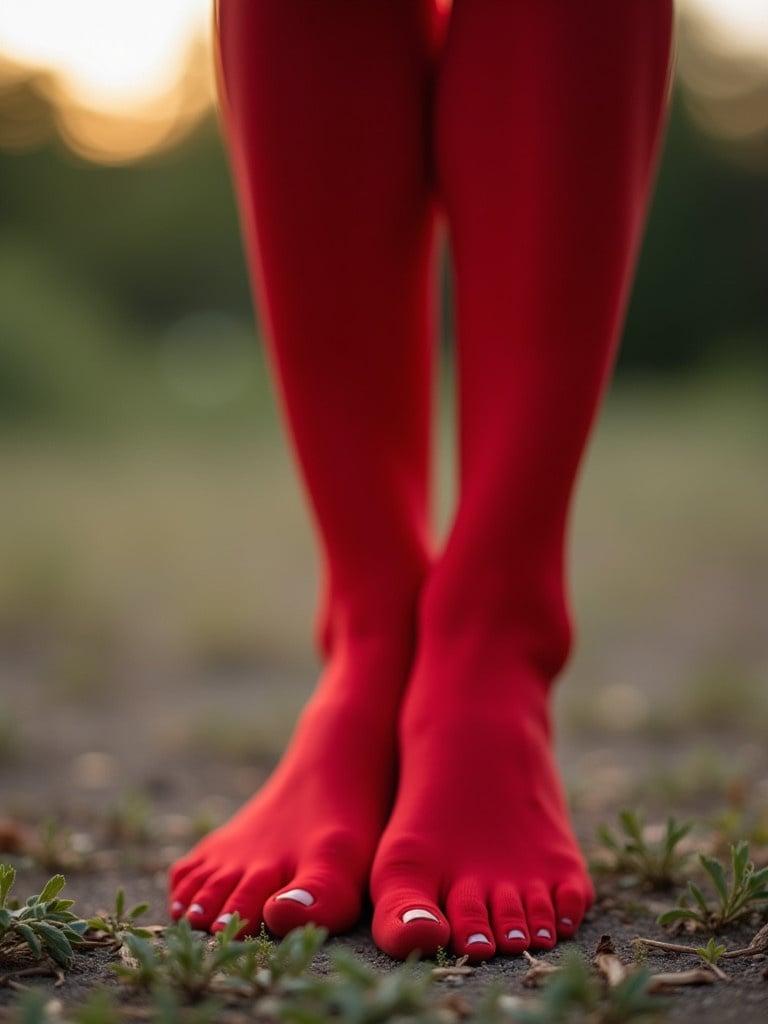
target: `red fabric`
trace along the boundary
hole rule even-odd
[[[278,934],[312,919],[338,932],[357,918],[372,858],[393,797],[396,713],[413,658],[415,605],[428,560],[428,506],[432,374],[434,206],[427,174],[425,127],[436,21],[429,5],[409,0],[223,0],[218,9],[221,95],[243,227],[280,392],[318,530],[325,578],[320,633],[328,664],[277,773],[235,819],[205,839],[172,871],[172,907],[198,925],[212,927],[220,914],[239,911],[257,932],[262,916]],[[273,898],[275,893],[299,887],[313,893],[313,906]]]
[[[278,773],[234,821],[205,840],[176,871],[175,901],[203,905],[202,925],[231,908],[280,932],[309,919],[339,930],[354,921],[371,857],[388,809],[394,757],[393,728],[407,678],[399,725],[399,781],[394,809],[381,839],[371,874],[375,941],[394,957],[447,944],[475,958],[553,943],[576,930],[593,895],[570,826],[551,750],[547,690],[569,652],[570,630],[564,583],[564,540],[574,479],[618,337],[651,183],[667,84],[671,26],[671,0],[454,0],[447,36],[432,67],[439,25],[422,0],[221,0],[220,38],[227,120],[242,210],[288,416],[319,527],[327,571],[328,669]],[[454,262],[459,346],[460,496],[456,519],[444,550],[429,568],[427,519],[432,193],[444,206]],[[271,895],[296,886],[318,897],[309,907]],[[428,914],[404,923],[407,910]]]

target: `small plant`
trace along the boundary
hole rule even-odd
[[[383,974],[344,950],[335,950],[331,957],[332,973],[326,977],[303,977],[301,987],[285,990],[285,998],[279,1015],[285,1020],[301,1024],[321,1024],[330,1020],[342,1020],[351,1024],[378,1024],[389,1021],[429,1022],[441,1019],[428,1005],[428,994],[431,983],[430,971],[411,962]]]
[[[82,851],[78,849],[72,831],[65,825],[49,817],[41,823],[37,841],[32,844],[32,852],[35,860],[40,867],[47,871],[56,872],[66,870],[70,871],[79,869],[84,866],[85,858]]]
[[[73,945],[83,942],[83,934],[87,928],[86,922],[78,919],[70,909],[75,901],[68,899],[60,899],[59,895],[65,884],[64,876],[55,875],[47,882],[40,894],[29,897],[23,906],[13,909],[9,899],[15,880],[15,870],[10,865],[0,865],[0,951],[10,957],[24,951],[31,953],[37,960],[48,957],[60,966],[66,968],[70,966],[74,957]]]
[[[609,870],[624,876],[625,884],[642,884],[655,889],[668,889],[676,882],[688,859],[688,854],[679,850],[679,844],[690,833],[692,822],[678,822],[672,816],[667,820],[663,835],[658,841],[649,840],[647,827],[641,815],[635,811],[624,810],[618,815],[619,833],[606,825],[600,826],[597,831],[598,842],[610,855]]]
[[[704,947],[696,947],[696,951],[703,961],[712,966],[715,966],[726,951],[727,947],[718,943],[712,936]]]
[[[232,989],[246,995],[276,994],[285,990],[297,991],[306,980],[300,981],[327,937],[327,930],[311,925],[293,930],[279,944],[270,939],[263,924],[259,936],[244,940],[242,953],[226,966],[222,989]]]
[[[143,938],[152,938],[152,932],[136,923],[138,919],[145,914],[149,907],[148,903],[139,903],[126,912],[125,891],[120,887],[116,893],[113,911],[109,914],[99,915],[90,918],[87,923],[89,928],[95,931],[103,933],[111,939],[116,946],[122,946],[126,933]]]
[[[448,967],[450,963],[450,959],[445,948],[441,946],[437,948],[435,956],[436,967],[444,969]]]
[[[573,954],[566,958],[563,967],[550,975],[544,986],[542,996],[533,1007],[523,1007],[513,1011],[513,1019],[520,1024],[568,1024],[573,1021],[587,1020],[592,1024],[622,1024],[629,1021],[649,1020],[655,1018],[664,1006],[647,992],[650,974],[644,970],[634,970],[615,987],[604,987],[580,955]]]
[[[718,860],[700,853],[699,860],[711,883],[714,891],[714,899],[710,904],[699,886],[692,881],[688,881],[687,892],[680,898],[678,906],[667,911],[659,916],[658,923],[664,925],[674,924],[681,921],[691,921],[696,925],[710,931],[717,931],[747,914],[759,905],[768,901],[768,866],[758,871],[749,858],[749,845],[742,841],[732,845],[730,849],[730,879],[726,874],[726,870]]]
[[[244,924],[235,914],[225,929],[218,933],[213,948],[209,949],[204,937],[193,931],[188,921],[183,920],[165,932],[165,947],[156,947],[145,938],[135,934],[124,933],[123,942],[136,961],[136,966],[117,965],[116,970],[123,979],[139,987],[152,988],[166,986],[181,992],[191,1001],[196,1001],[209,991],[213,979],[244,952],[245,943],[235,941],[235,937]]]
[[[115,969],[122,979],[136,986],[156,991],[165,988],[179,993],[190,1002],[197,1002],[209,993],[222,992],[249,995],[260,995],[277,990],[284,982],[303,976],[327,935],[327,930],[310,925],[293,931],[278,944],[272,941],[263,929],[257,938],[240,940],[236,937],[246,924],[235,914],[212,944],[201,934],[193,931],[186,920],[165,930],[165,945],[158,946],[132,931],[122,932],[122,940],[134,963],[117,965]]]
[[[105,825],[106,834],[110,841],[121,844],[135,844],[148,842],[153,838],[152,817],[152,804],[142,793],[131,791],[122,795],[112,806],[107,813]]]

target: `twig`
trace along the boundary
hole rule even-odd
[[[522,984],[526,987],[537,987],[543,979],[559,972],[561,968],[533,957],[528,951],[523,951],[523,956],[529,964],[529,969],[523,977]]]
[[[699,955],[696,947],[656,940],[638,936],[633,939],[633,944],[639,944],[669,952]]]
[[[714,984],[715,975],[709,970],[702,968],[698,968],[686,971],[655,974],[650,978],[647,991],[651,993],[657,993],[666,991],[671,988]]]
[[[475,969],[467,964],[468,956],[466,955],[456,960],[455,964],[443,967],[434,967],[431,972],[432,977],[438,980],[449,979],[458,979],[473,974]]]
[[[748,946],[724,952],[720,956],[725,959],[754,956],[768,952],[768,925],[764,925],[755,935]],[[633,943],[674,953],[700,956],[698,948],[688,945],[679,944],[638,936],[633,939]]]
[[[598,942],[593,961],[595,968],[605,980],[609,988],[614,988],[618,986],[626,979],[628,972],[626,967],[616,954],[615,948],[609,935],[603,934]]]
[[[722,954],[724,958],[729,958],[745,956],[752,956],[765,953],[768,953],[768,925],[765,925],[756,933],[748,946],[743,948],[726,952]]]
[[[44,964],[39,964],[0,975],[0,988],[5,987],[15,988],[17,979],[24,977],[43,976],[58,978],[60,973],[52,964]],[[21,987],[26,988],[23,984]]]

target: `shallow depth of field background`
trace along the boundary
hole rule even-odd
[[[0,813],[26,820],[74,820],[101,807],[152,820],[168,842],[183,845],[251,792],[274,760],[317,670],[310,638],[315,582],[312,536],[276,413],[252,314],[227,167],[212,109],[207,3],[190,0],[121,4],[4,0],[0,16]],[[572,582],[580,643],[558,694],[561,752],[575,809],[599,813],[633,800],[661,809],[699,800],[708,812],[759,820],[768,814],[768,401],[768,287],[768,17],[760,0],[691,0],[680,5],[678,74],[667,146],[615,381],[581,480],[572,539]],[[442,389],[441,518],[446,521],[450,498],[450,388]],[[450,317],[444,329],[444,379],[449,378]]]

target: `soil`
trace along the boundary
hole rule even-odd
[[[273,757],[265,751],[243,759],[240,753],[199,749],[184,741],[184,725],[215,702],[236,709],[246,699],[252,706],[260,693],[282,693],[288,705],[298,705],[307,683],[303,673],[254,680],[253,671],[170,677],[162,685],[137,667],[107,699],[62,702],[52,711],[51,694],[33,656],[26,654],[2,670],[2,681],[17,695],[19,718],[26,723],[23,743],[0,769],[0,814],[11,821],[35,856],[16,855],[18,895],[37,891],[49,873],[61,866],[67,876],[67,891],[84,917],[111,906],[118,885],[126,889],[130,902],[149,901],[151,922],[164,922],[166,865],[192,842],[202,819],[221,819],[260,783]],[[745,790],[760,792],[768,773],[768,752],[727,736],[710,738],[724,761],[749,765],[742,774],[717,782],[688,779],[671,798],[659,779],[673,779],[690,752],[683,743],[645,736],[595,738],[567,735],[560,756],[573,801],[576,827],[588,849],[593,849],[596,823],[612,820],[625,798],[641,794],[652,821],[662,821],[668,812],[709,821],[724,799],[742,806]],[[731,981],[671,992],[665,1019],[716,1024],[768,1021],[768,957],[759,956],[749,960],[728,960],[722,966]],[[610,934],[621,959],[632,961],[634,937],[670,938],[655,922],[655,915],[675,898],[619,887],[614,880],[598,881],[599,898],[574,943],[565,943],[542,958],[556,964],[574,945],[590,959],[601,935]],[[438,996],[455,991],[475,1006],[492,984],[499,984],[509,994],[531,996],[521,983],[528,966],[522,959],[496,959],[480,966],[458,988],[444,981],[435,987]],[[79,1002],[92,988],[117,986],[107,956],[99,951],[80,954],[55,996],[66,1004]],[[384,972],[394,963],[374,947],[365,923],[356,932],[334,940]],[[698,966],[694,957],[652,952],[646,962],[652,970],[666,971]],[[721,939],[730,947],[747,945],[765,916],[730,929]],[[66,827],[42,855],[39,849],[40,821],[51,815]],[[9,1006],[17,996],[0,987],[0,1006]],[[316,961],[319,971],[328,967],[325,952]],[[710,825],[696,839],[710,842]],[[42,979],[33,983],[49,989],[53,983]]]

